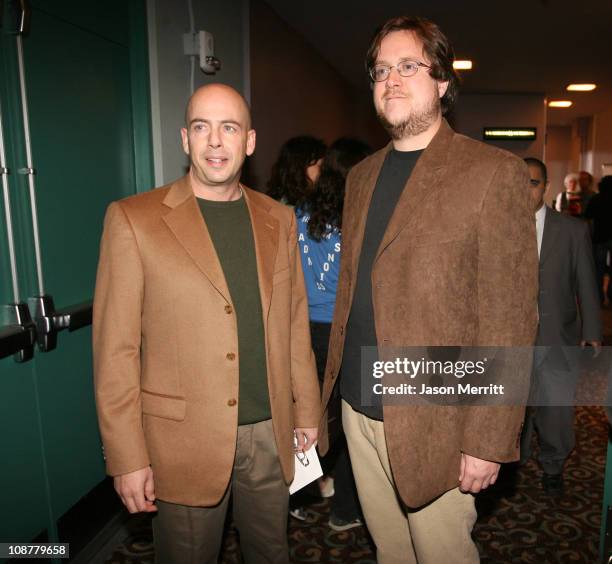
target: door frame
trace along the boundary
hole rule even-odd
[[[146,0],[130,0],[127,4],[127,11],[129,35],[128,49],[131,102],[132,142],[134,181],[134,193],[140,193],[151,189],[154,185],[154,167],[152,139],[151,89],[149,71],[149,50],[147,32],[148,26],[147,17]],[[9,87],[7,82],[1,92],[6,98],[3,106],[11,112],[10,120],[4,113],[3,128],[11,127],[11,134],[4,137],[16,140],[6,149],[13,154],[6,157],[10,160],[23,162],[23,117],[20,111],[21,103],[18,90]],[[44,434],[40,424],[41,411],[39,403],[38,391],[34,390],[34,404],[37,417],[39,446],[42,458],[41,462],[45,491],[46,507],[40,509],[46,513],[46,542],[58,542],[57,524],[62,515],[54,513],[50,497],[46,462]],[[18,263],[20,297],[23,302],[29,294],[27,286],[36,278],[33,271],[32,260],[34,245],[30,228],[23,227],[14,232],[18,254],[24,253]],[[29,204],[25,187],[25,178],[14,175],[11,199],[13,204],[13,218],[28,217]],[[17,64],[14,55],[14,49],[10,48],[0,55],[4,60],[4,68],[10,69],[8,74],[15,76]],[[25,371],[31,374],[33,384],[36,385],[35,362]],[[33,533],[30,531],[23,531],[25,536]],[[89,492],[83,491],[82,496],[86,497]],[[19,159],[10,158],[19,154]],[[35,354],[44,354],[36,350]],[[8,358],[2,362],[11,362]],[[93,537],[94,531],[89,532]],[[7,76],[6,81],[11,82]]]

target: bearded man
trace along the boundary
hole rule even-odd
[[[523,406],[437,406],[383,405],[378,396],[362,394],[361,348],[374,345],[382,357],[387,347],[426,346],[532,346],[535,336],[538,262],[532,204],[526,189],[529,179],[525,163],[512,154],[455,133],[441,115],[449,110],[457,93],[457,78],[452,66],[453,53],[447,39],[435,24],[421,18],[402,16],[386,22],[374,36],[366,57],[376,111],[392,142],[354,167],[348,175],[343,220],[343,253],[323,395],[324,409],[338,380],[343,401],[343,423],[363,513],[377,548],[377,559],[380,564],[401,563],[479,562],[479,555],[470,534],[477,517],[473,495],[495,482],[502,462],[518,460]],[[320,449],[326,452],[325,414],[320,427]],[[528,367],[515,376],[528,378]]]

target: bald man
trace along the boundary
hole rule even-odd
[[[188,102],[185,127],[181,129],[182,146],[190,161],[189,173],[172,184],[110,204],[105,218],[94,303],[94,351],[96,400],[108,474],[114,477],[115,488],[129,512],[157,512],[153,524],[157,562],[168,563],[217,563],[230,492],[233,500],[233,513],[246,563],[287,563],[288,485],[294,476],[294,432],[301,451],[316,444],[319,415],[319,391],[309,334],[307,302],[297,245],[295,217],[291,209],[239,183],[244,158],[254,152],[256,138],[245,99],[231,87],[215,84],[198,89]]]

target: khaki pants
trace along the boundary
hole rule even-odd
[[[192,507],[157,501],[158,513],[153,520],[153,529],[156,559],[156,564],[217,564],[231,489],[233,518],[240,535],[240,543],[245,563],[250,564],[288,564],[287,524],[289,493],[281,472],[271,421],[267,420],[256,424],[239,426],[235,459],[231,482],[223,498],[216,507]]]
[[[476,520],[474,497],[470,494],[463,494],[457,488],[447,492],[419,510],[407,510],[397,496],[386,447],[383,422],[377,421],[357,412],[343,400],[342,405],[343,426],[347,437],[351,461],[359,498],[368,529],[376,545],[378,564],[473,564],[479,562],[478,551],[471,537],[471,532]]]

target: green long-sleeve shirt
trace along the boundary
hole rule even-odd
[[[253,229],[245,199],[241,196],[240,200],[225,202],[212,201],[198,198],[199,205],[222,268],[232,301],[233,311],[237,318],[239,374],[238,424],[251,424],[271,418],[267,377],[265,338]]]

